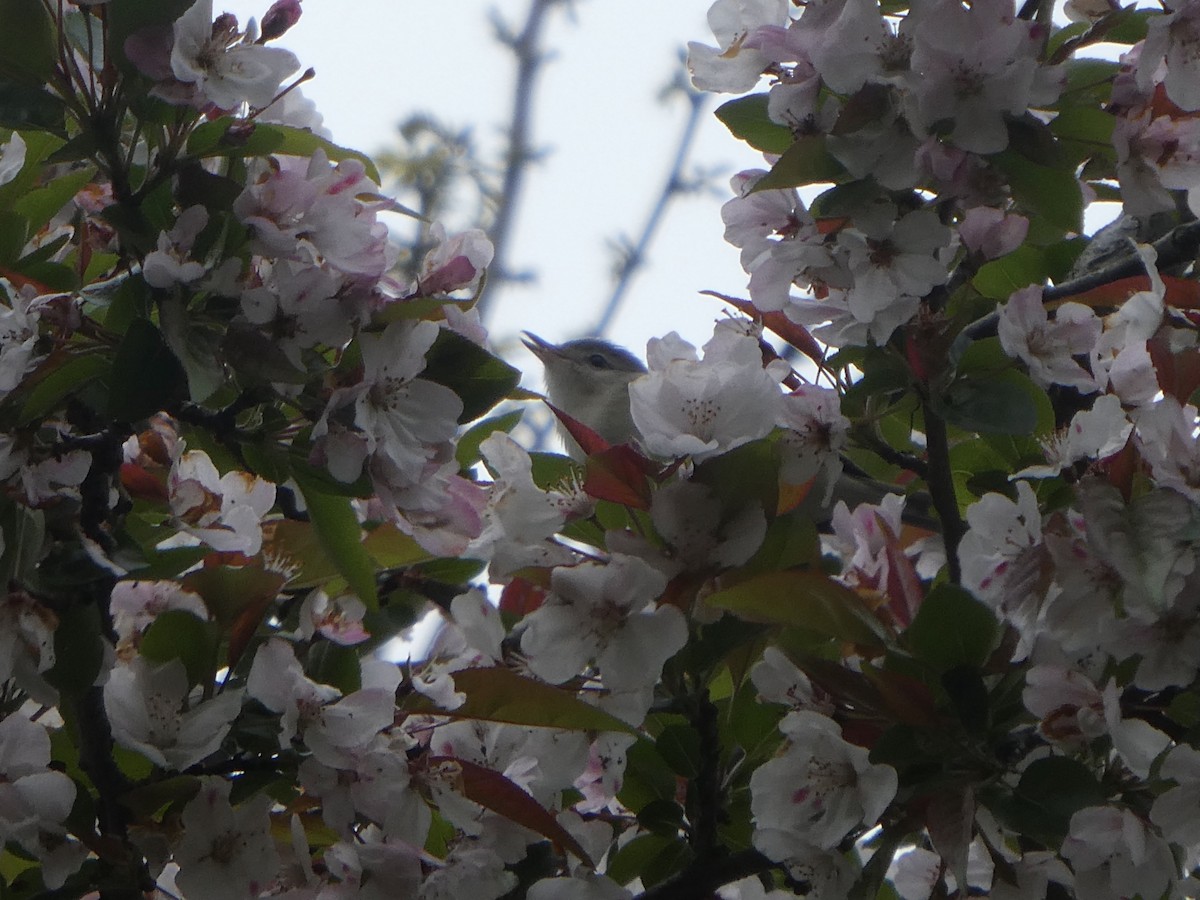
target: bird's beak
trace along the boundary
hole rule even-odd
[[[561,356],[561,351],[557,346],[546,341],[532,332],[523,331],[522,343],[544,364],[549,358]]]

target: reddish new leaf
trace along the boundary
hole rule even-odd
[[[877,689],[888,711],[895,720],[903,724],[920,728],[932,728],[938,726],[939,718],[934,699],[928,686],[915,678],[896,671],[885,671],[866,664],[862,670],[863,674]]]
[[[968,851],[973,837],[976,807],[974,791],[971,785],[960,786],[954,785],[933,795],[926,808],[926,827],[937,853],[942,857],[959,884],[967,884]]]
[[[140,465],[128,462],[122,464],[119,471],[120,483],[133,498],[164,502],[168,502],[169,497],[164,478],[153,474]]]
[[[528,829],[540,834],[569,851],[588,866],[594,868],[594,863],[580,844],[558,822],[554,815],[543,807],[529,794],[501,773],[455,757],[439,756],[428,759],[431,766],[448,765],[458,767],[463,794],[470,800]]]
[[[791,321],[782,311],[763,312],[754,307],[750,301],[737,298],[714,291],[702,291],[701,293],[721,300],[733,306],[744,314],[756,320],[761,320],[766,328],[815,362],[819,367],[823,366],[826,355],[825,350],[804,326]]]
[[[423,695],[411,695],[405,706],[409,712],[430,712],[449,717],[493,721],[525,726],[558,728],[567,730],[597,732],[608,731],[635,734],[635,730],[618,718],[578,698],[573,691],[522,676],[504,667],[462,669],[453,673],[456,690],[466,696],[465,702],[453,710],[443,710]]]
[[[912,561],[908,558],[898,538],[881,518],[877,516],[878,523],[885,542],[885,551],[888,562],[888,578],[885,587],[887,598],[887,608],[893,618],[903,629],[910,625],[918,610],[924,597],[924,591]]]
[[[583,489],[591,497],[602,500],[606,500],[637,509],[649,509],[652,493],[647,468],[655,468],[646,458],[628,445],[617,445],[587,456]]]
[[[1067,298],[1071,301],[1098,308],[1115,308],[1120,306],[1133,294],[1151,290],[1150,280],[1147,275],[1139,275],[1115,280],[1074,296]],[[1162,279],[1166,290],[1164,301],[1166,305],[1180,309],[1200,309],[1200,283],[1191,280],[1163,274]]]
[[[611,445],[594,430],[548,402],[547,405],[570,435],[576,442],[587,456],[607,450]]]
[[[543,604],[546,594],[546,590],[522,578],[515,577],[503,588],[498,606],[501,612],[510,614],[518,617],[522,617],[532,612]]]
[[[884,648],[891,641],[887,630],[855,592],[819,571],[803,570],[789,570],[758,575],[714,593],[706,599],[710,606],[726,610],[747,621],[771,624],[793,625],[824,636],[866,647]]]

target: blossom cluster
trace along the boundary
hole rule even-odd
[[[723,225],[749,276],[748,296],[699,349],[673,333],[647,342],[645,372],[627,373],[629,441],[615,444],[562,409],[577,458],[527,451],[514,437],[518,373],[492,353],[474,307],[494,250],[484,234],[427,227],[423,253],[406,262],[386,223],[397,212],[369,159],[333,143],[300,93],[299,59],[274,44],[301,15],[299,0],[279,0],[246,27],[203,0],[136,22],[93,0],[21,19],[45,39],[0,72],[0,107],[18,95],[32,121],[0,139],[0,803],[5,896],[153,893],[166,897],[556,898],[937,896],[1171,898],[1197,895],[1200,690],[1200,441],[1195,148],[1197,0],[1160,12],[1072,4],[1073,25],[1004,0],[877,5],[873,0],[717,0],[708,15],[718,46],[692,44],[689,65],[699,89],[751,94],[717,113],[769,166],[737,175]],[[397,666],[381,648],[430,609],[441,627],[425,657]],[[1122,198],[1124,217],[1089,240],[1081,230],[1085,196]],[[1078,55],[1105,37],[1129,48],[1115,63]]]

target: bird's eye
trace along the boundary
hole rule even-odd
[[[608,359],[603,354],[595,353],[589,356],[587,360],[590,365],[595,368],[602,369],[612,368]]]

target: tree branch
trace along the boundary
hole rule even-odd
[[[1145,267],[1140,256],[1134,253],[1113,264],[1088,274],[1043,289],[1043,302],[1064,300],[1122,279],[1145,274]],[[1152,244],[1156,252],[1158,269],[1169,268],[1194,258],[1200,247],[1200,219],[1180,225]],[[964,331],[973,341],[997,335],[998,313],[993,312],[968,325]]]
[[[609,330],[635,274],[645,263],[648,249],[671,201],[683,188],[682,174],[699,125],[700,117],[705,108],[706,100],[704,95],[684,85],[683,92],[689,103],[689,112],[678,141],[672,163],[660,192],[648,216],[637,241],[629,250],[621,266],[618,279],[595,324],[587,333],[602,336]]]
[[[497,19],[496,26],[499,37],[513,52],[517,61],[517,74],[513,97],[513,109],[501,188],[497,199],[496,216],[489,235],[494,248],[494,256],[492,266],[493,284],[507,277],[509,270],[507,257],[525,172],[534,154],[531,148],[532,114],[536,79],[546,58],[539,47],[545,17],[552,7],[566,0],[532,0],[524,26],[519,34],[510,34]],[[486,294],[476,306],[485,322],[493,305]]]
[[[934,507],[942,524],[942,531],[951,581],[957,585],[961,580],[961,569],[957,551],[958,546],[967,528],[959,512],[949,455],[949,445],[945,421],[931,409],[931,405],[927,401],[924,405],[925,430],[929,465],[926,479]]]

